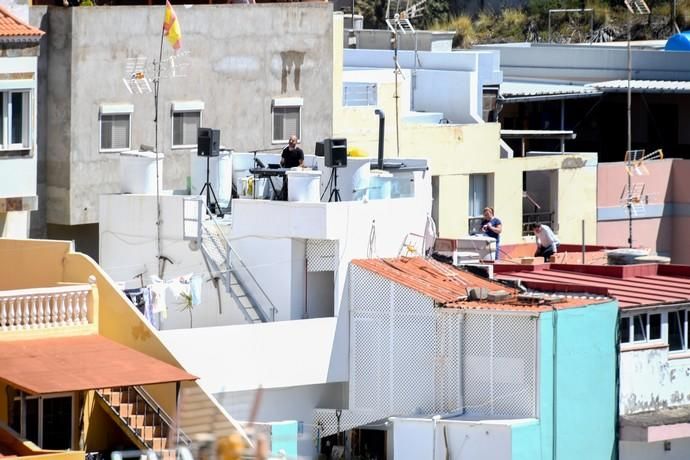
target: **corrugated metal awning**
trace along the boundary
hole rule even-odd
[[[596,88],[585,85],[578,85],[558,84],[531,82],[504,82],[500,84],[499,95],[499,99],[505,102],[529,102],[547,100],[561,100],[566,99],[595,97],[599,96],[603,93]]]
[[[632,92],[647,93],[690,93],[690,81],[676,81],[654,80],[630,80],[630,87]],[[589,86],[602,92],[627,92],[628,88],[628,80],[613,80],[611,81],[599,82],[590,84]]]
[[[0,379],[17,388],[30,394],[46,394],[126,386],[141,385],[193,380],[198,378],[181,369],[101,336],[90,335],[26,340],[4,341],[0,342]]]

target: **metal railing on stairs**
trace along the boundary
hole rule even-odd
[[[191,446],[191,440],[177,425],[174,421],[141,386],[126,386],[95,390],[96,395],[110,408],[112,412],[146,448],[157,453],[164,453],[177,446]],[[170,441],[174,441],[174,446],[169,446]]]
[[[249,268],[242,259],[232,247],[227,239],[214,215],[209,212],[209,218],[203,221],[201,231],[201,250],[212,269],[212,275],[219,277],[248,322],[264,322],[275,321],[278,311]],[[264,310],[260,305],[269,305],[269,313]]]

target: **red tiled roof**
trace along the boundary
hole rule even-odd
[[[542,304],[524,302],[517,299],[517,290],[500,283],[495,282],[437,261],[424,259],[420,257],[404,258],[394,259],[366,259],[352,260],[353,264],[428,296],[445,307],[458,308],[497,310],[542,311],[551,310],[551,305],[547,306]],[[504,290],[509,293],[510,297],[501,303],[485,301],[467,301],[467,288],[485,288],[490,291]],[[559,300],[553,307],[558,308],[567,308],[593,303],[589,300],[567,298]]]
[[[527,288],[565,292],[572,291],[596,293],[616,298],[619,302],[620,308],[630,308],[684,302],[690,301],[690,266],[649,264],[620,266],[602,266],[552,264],[539,266],[495,265],[494,272],[497,279],[508,280],[521,280]]]
[[[19,37],[41,37],[45,32],[24,22],[12,14],[9,10],[2,6],[0,6],[0,38]]]
[[[177,381],[196,380],[196,377],[179,368],[98,335],[90,335],[0,342],[0,380],[8,383],[30,394],[45,394],[126,386],[173,382]]]

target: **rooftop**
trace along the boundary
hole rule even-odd
[[[9,10],[2,6],[0,6],[0,39],[24,37],[31,38],[40,38],[45,32],[26,23],[12,14]]]
[[[518,265],[498,264],[493,267],[497,280],[520,280],[528,288],[548,291],[567,292],[588,292],[612,297],[618,300],[620,308],[632,308],[690,302],[690,266],[649,264],[620,266],[606,265],[552,264],[538,265]]]
[[[464,309],[526,311],[536,312],[583,306],[594,302],[592,296],[550,295],[535,293],[528,299],[519,294],[518,290],[501,283],[489,280],[444,263],[419,257],[410,258],[402,257],[395,259],[365,259],[353,260],[353,264],[377,274],[430,297],[443,307]],[[467,292],[472,288],[484,288],[489,291],[505,291],[509,296],[501,301],[469,300]],[[594,298],[600,301],[601,297]]]

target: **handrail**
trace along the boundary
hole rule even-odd
[[[180,438],[186,446],[191,445],[191,439],[181,430],[177,427],[175,422],[145,390],[140,386],[133,386],[132,388],[141,396],[148,405],[157,410],[156,414],[164,421],[169,429],[175,429],[177,433],[178,438]]]
[[[122,395],[127,394],[127,403],[132,404],[133,411],[135,411],[140,401],[144,403],[143,410],[143,414],[133,412],[134,415],[143,416],[143,425],[139,426],[137,422],[132,423],[121,415],[120,411],[116,409],[112,403],[106,399],[103,393],[103,389],[96,390],[95,393],[115,414],[125,425],[134,436],[145,446],[153,450],[154,446],[145,440],[144,430],[149,427],[153,429],[159,428],[160,438],[169,438],[171,431],[175,431],[178,445],[180,440],[188,448],[191,444],[191,440],[175,423],[172,419],[142,387],[138,386],[129,386],[125,387],[114,387],[110,390],[116,390]],[[149,415],[153,416],[153,424],[147,424],[147,419]],[[167,430],[166,435],[163,437],[164,429],[164,425]],[[136,429],[143,429],[141,435]],[[132,390],[134,393],[134,399],[132,402]],[[161,452],[168,449],[162,449]]]
[[[221,238],[227,250],[227,254],[226,259],[228,263],[228,271],[231,272],[233,271],[230,261],[233,254],[242,267],[247,273],[257,287],[259,291],[267,300],[271,308],[271,321],[275,321],[276,316],[279,311],[275,306],[267,294],[256,279],[238,253],[233,249],[217,221],[213,213],[209,212],[208,214],[216,227]],[[256,307],[260,310],[262,309],[257,303]]]

